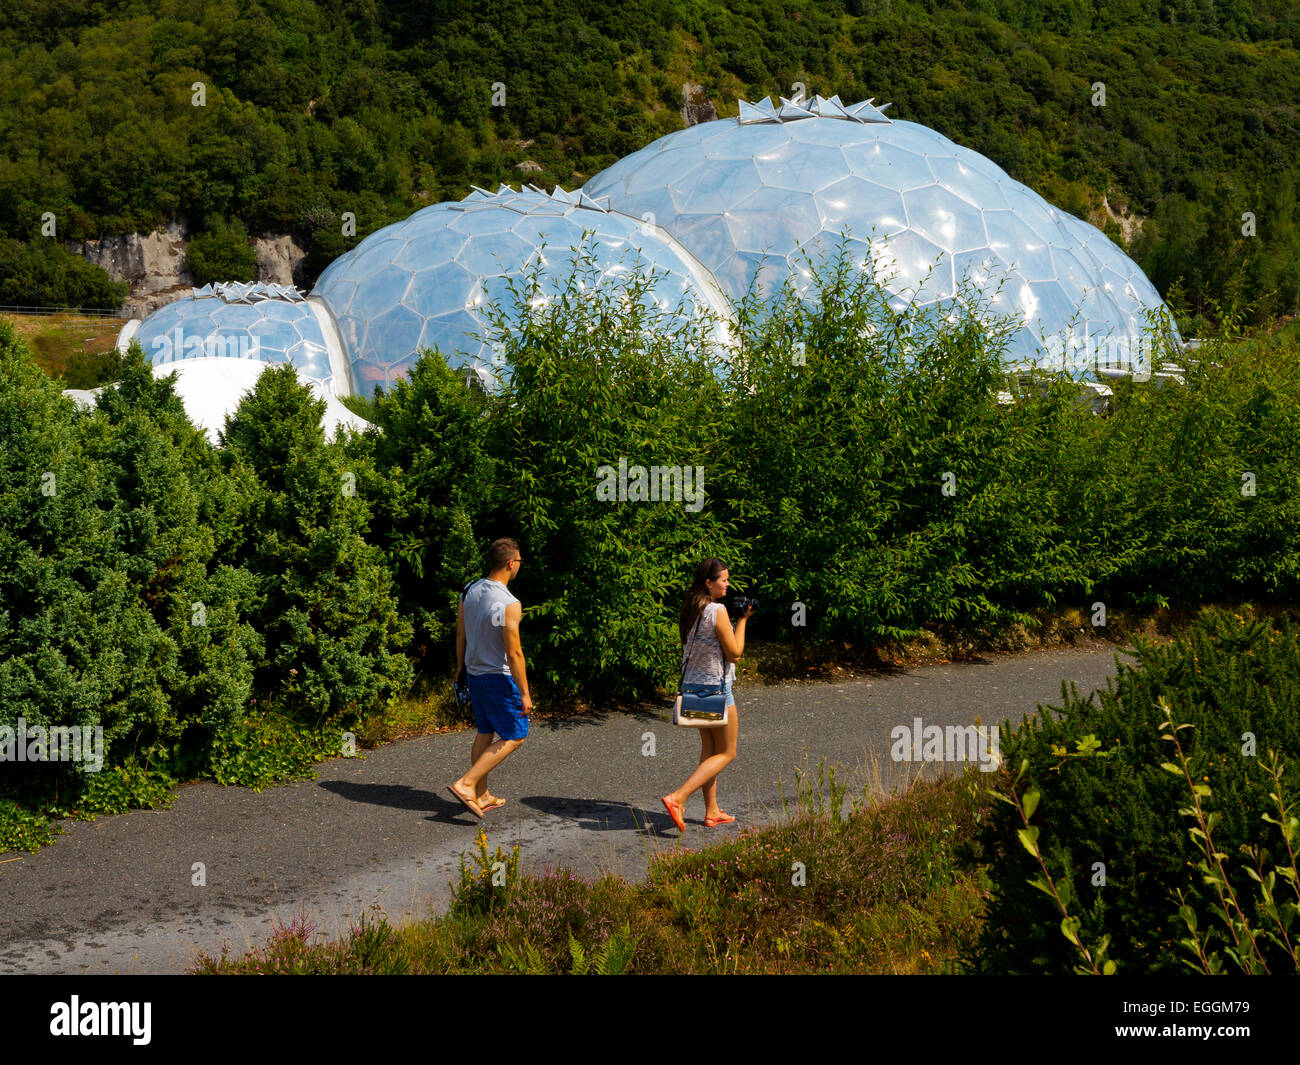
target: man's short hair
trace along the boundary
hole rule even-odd
[[[508,562],[521,555],[518,543],[512,538],[499,538],[490,545],[487,555],[487,567],[489,572],[494,572],[504,568]]]

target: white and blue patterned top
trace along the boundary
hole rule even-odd
[[[694,636],[689,633],[683,645],[683,684],[733,684],[735,675],[735,665],[726,659],[716,632],[716,613],[724,608],[720,602],[712,602],[704,607],[697,627],[693,626]]]

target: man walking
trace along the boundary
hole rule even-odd
[[[458,670],[465,669],[478,731],[471,751],[471,770],[447,787],[457,799],[480,819],[485,811],[503,806],[506,800],[489,793],[486,775],[522,744],[528,733],[532,702],[529,694],[519,633],[522,610],[519,600],[508,591],[507,584],[517,573],[522,560],[516,540],[502,537],[491,544],[487,559],[488,576],[472,583],[462,595],[458,612],[457,650]]]

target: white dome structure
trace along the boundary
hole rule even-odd
[[[181,361],[151,366],[155,377],[160,378],[176,373],[175,392],[181,400],[190,421],[205,434],[213,445],[219,445],[219,432],[224,429],[227,416],[234,413],[243,397],[253,390],[262,372],[276,364],[258,359],[218,356],[190,356]],[[349,410],[320,380],[303,378],[316,397],[327,401],[322,422],[327,438],[334,436],[341,425],[359,432],[372,424]],[[99,389],[86,390],[66,390],[62,393],[84,407],[93,406]]]
[[[321,301],[308,298],[292,286],[254,283],[220,283],[193,290],[192,295],[159,308],[142,321],[128,323],[120,333],[117,346],[122,350],[132,341],[138,342],[154,366],[180,363],[197,358],[224,357],[273,363],[291,362],[302,378],[319,382],[335,395],[353,394],[350,370],[330,314]]]
[[[735,304],[755,293],[761,309],[788,281],[802,298],[814,299],[813,269],[842,251],[879,282],[895,310],[912,305],[936,320],[948,316],[959,293],[975,296],[982,310],[1011,324],[1005,362],[1009,371],[1036,364],[1093,382],[1122,375],[1150,376],[1160,342],[1181,343],[1163,302],[1140,268],[1099,230],[1056,208],[986,158],[917,123],[890,120],[871,100],[852,105],[819,96],[812,101],[739,102],[739,114],[669,134],[596,175],[578,192],[505,187],[428,207],[378,231],[332,263],[306,298],[291,286],[240,284],[211,285],[122,328],[118,346],[137,340],[157,366],[210,358],[287,362],[334,394],[372,395],[405,375],[422,349],[435,349],[491,389],[496,386],[486,311],[493,301],[510,314],[515,293],[541,304],[574,282],[584,291],[639,275],[648,305],[667,316],[705,316],[717,326],[712,336],[723,353],[732,347]],[[535,271],[540,292],[525,293],[526,280]]]
[[[576,269],[580,286],[598,286],[633,273],[654,277],[647,299],[663,312],[706,313],[723,322],[732,310],[707,271],[662,228],[602,207],[583,194],[525,186],[517,191],[507,186],[494,194],[478,188],[462,201],[433,205],[372,234],[325,269],[312,292],[331,308],[350,359],[354,385],[366,396],[404,376],[421,348],[438,349],[451,363],[468,367],[488,389],[496,385],[484,311],[492,301],[509,310],[511,281],[518,287],[535,267],[543,294],[560,292]]]
[[[1095,228],[1056,208],[984,157],[919,124],[891,120],[869,100],[852,106],[819,96],[812,102],[739,103],[739,117],[708,122],[667,135],[589,179],[583,191],[613,208],[664,227],[709,269],[726,295],[738,302],[752,290],[769,299],[789,278],[802,296],[810,288],[809,262],[827,261],[847,234],[845,251],[864,267],[870,262],[895,306],[945,307],[967,280],[991,312],[1009,317],[1015,327],[1007,349],[1012,364],[1035,362],[1090,377],[1101,364],[1149,373],[1148,353],[1137,342],[1163,302],[1135,263]]]

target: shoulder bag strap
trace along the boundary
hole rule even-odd
[[[693,644],[696,631],[702,618],[702,610],[701,614],[692,630],[691,635],[687,645],[688,649],[684,654],[684,658],[681,673],[679,677],[679,691],[680,693],[684,680],[684,676],[689,655],[689,647]]]

